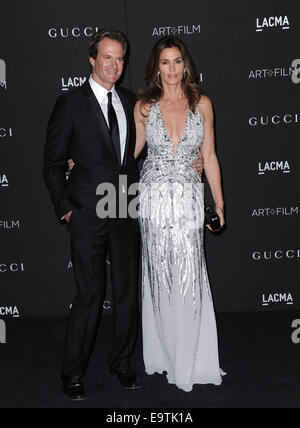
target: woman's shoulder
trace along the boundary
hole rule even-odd
[[[204,121],[207,119],[213,118],[214,113],[213,112],[213,107],[211,99],[207,96],[205,95],[201,95],[201,98],[198,104],[199,109],[203,117]]]
[[[212,106],[212,102],[210,98],[206,95],[202,94],[204,95],[201,95],[200,101],[198,103],[199,107],[208,108]]]

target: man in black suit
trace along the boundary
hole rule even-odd
[[[44,159],[44,176],[58,218],[67,221],[71,237],[72,257],[77,289],[77,293],[70,313],[62,371],[62,378],[64,393],[75,401],[85,399],[85,393],[83,381],[94,345],[103,305],[106,295],[106,266],[107,252],[110,257],[114,307],[114,328],[110,367],[111,373],[116,376],[122,385],[129,389],[136,389],[141,386],[137,377],[130,367],[129,362],[136,341],[138,322],[138,275],[139,229],[137,219],[128,218],[120,218],[118,205],[116,210],[117,218],[100,218],[96,213],[96,207],[100,197],[95,194],[98,184],[108,183],[116,189],[116,200],[122,199],[130,185],[138,182],[138,169],[134,158],[135,140],[135,128],[133,112],[135,97],[131,92],[115,85],[122,75],[128,44],[126,37],[122,32],[102,30],[95,35],[90,44],[89,54],[92,71],[90,79],[80,88],[59,97],[49,120]],[[73,158],[75,165],[67,182],[65,178],[66,163],[69,158]],[[123,175],[123,183],[119,186],[119,177]]]

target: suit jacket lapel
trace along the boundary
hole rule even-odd
[[[119,163],[118,157],[115,151],[108,126],[104,115],[100,106],[88,82],[83,85],[83,90],[85,95],[89,98],[89,102],[92,113],[97,125],[101,138],[107,146],[108,148],[115,156],[116,161]]]
[[[126,96],[125,96],[120,92],[116,86],[116,90],[121,101],[123,106],[124,111],[126,116],[127,128],[126,143],[123,161],[122,166],[126,166],[128,157],[130,140],[130,130],[132,123],[132,116],[131,107],[129,101]]]

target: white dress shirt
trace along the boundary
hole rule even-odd
[[[108,126],[109,126],[108,115],[108,98],[107,96],[108,92],[112,92],[112,103],[115,110],[119,126],[120,140],[121,162],[123,163],[124,156],[126,144],[127,132],[127,122],[126,117],[122,103],[120,99],[114,85],[113,90],[109,91],[95,82],[92,76],[89,77],[89,83],[98,102],[101,108],[105,118]]]

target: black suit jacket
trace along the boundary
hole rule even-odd
[[[59,97],[52,113],[48,124],[44,158],[44,177],[57,215],[59,219],[75,208],[85,208],[96,213],[96,205],[100,198],[96,194],[96,189],[99,184],[107,182],[113,184],[118,192],[119,186],[119,175],[127,175],[128,188],[132,183],[138,182],[138,171],[134,155],[136,135],[133,111],[135,102],[135,96],[132,92],[120,87],[116,89],[123,105],[127,120],[127,138],[123,164],[121,165],[116,154],[106,121],[99,104],[88,82],[86,82],[83,86]],[[76,164],[66,182],[66,163],[68,158],[72,158]]]

